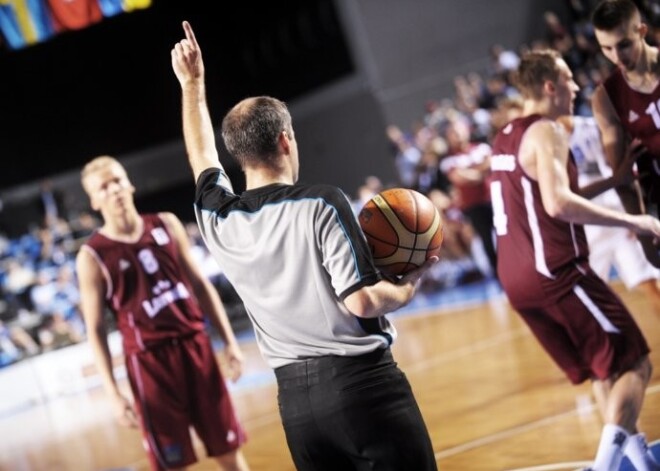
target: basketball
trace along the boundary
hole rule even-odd
[[[403,188],[392,188],[379,193],[366,203],[358,215],[359,223],[370,247],[376,265],[384,274],[399,276],[420,266],[430,257],[439,254],[443,239],[443,228],[440,214],[429,198],[416,191]]]

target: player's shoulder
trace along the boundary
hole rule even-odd
[[[154,214],[143,215],[146,219],[147,217],[162,221],[165,225],[175,224],[181,221],[179,219],[174,213],[167,211],[161,211]]]
[[[541,118],[534,122],[527,128],[522,136],[520,147],[522,154],[534,155],[538,150],[542,150],[559,145],[568,145],[569,139],[569,133],[564,125],[555,120],[546,118]]]
[[[75,264],[77,273],[86,277],[96,274],[101,271],[99,256],[94,244],[90,244],[90,239],[80,246],[75,258]],[[94,236],[93,234],[90,238],[91,240]]]
[[[101,246],[107,242],[107,239],[100,233],[99,229],[95,229],[84,241],[81,245],[78,254],[79,256],[83,248],[87,251],[91,250],[93,251],[97,250],[97,247]]]
[[[604,80],[603,82],[599,83],[594,89],[591,97],[592,101],[595,100],[600,101],[605,99],[609,99],[608,91],[605,85],[605,84]]]
[[[543,117],[530,124],[525,133],[525,137],[537,139],[538,138],[548,138],[553,136],[566,134],[566,128],[557,120],[550,119],[545,117]]]

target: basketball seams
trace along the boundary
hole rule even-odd
[[[442,244],[442,218],[432,202],[423,195],[411,189],[395,188],[378,193],[364,206],[359,216],[360,224],[370,246],[374,262],[383,272],[393,275],[400,275],[423,264],[429,256],[437,254]]]
[[[397,236],[397,246],[415,247],[414,241],[415,239],[415,234],[409,228],[404,225],[388,201],[379,194],[374,197],[373,200],[376,206],[381,212],[392,228]],[[409,236],[404,241],[402,235]]]

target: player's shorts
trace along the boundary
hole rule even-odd
[[[190,465],[197,461],[188,427],[193,427],[205,447],[208,456],[219,456],[237,449],[247,438],[237,418],[224,380],[220,372],[210,340],[206,333],[201,332],[189,337],[173,339],[141,352],[129,355],[126,360],[127,369],[138,413],[141,420],[145,445],[153,471]]]
[[[602,380],[619,375],[633,368],[643,356],[649,353],[649,348],[643,335],[632,316],[620,299],[603,280],[592,271],[588,272],[571,291],[550,305],[538,308],[529,308],[517,309],[543,347],[574,384],[578,384],[588,379],[598,379]]]
[[[618,276],[629,290],[634,288],[642,282],[649,280],[656,280],[660,278],[660,271],[649,263],[636,236],[626,228],[586,225],[585,231],[589,245],[590,255],[589,262],[593,270],[604,280],[609,280],[611,268],[615,268]]]

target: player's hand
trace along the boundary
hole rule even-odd
[[[649,215],[638,215],[634,217],[637,223],[637,233],[644,235],[649,235],[654,237],[656,242],[660,237],[660,221],[654,217]]]
[[[647,149],[638,139],[634,139],[628,147],[624,158],[614,171],[613,176],[615,182],[615,186],[620,186],[629,185],[639,178],[634,171],[634,166],[639,157],[646,153]]]
[[[186,38],[176,43],[171,52],[171,59],[174,72],[182,86],[188,82],[203,78],[204,74],[204,64],[202,58],[202,53],[191,26],[186,20],[182,23]]]
[[[243,370],[244,358],[242,352],[238,346],[239,345],[227,345],[225,349],[225,353],[227,361],[228,372],[228,376],[231,381],[235,382],[239,379],[242,374]]]
[[[133,406],[129,400],[123,395],[119,394],[114,399],[114,403],[113,405],[115,418],[120,425],[131,428],[137,428],[139,424],[137,415]]]

